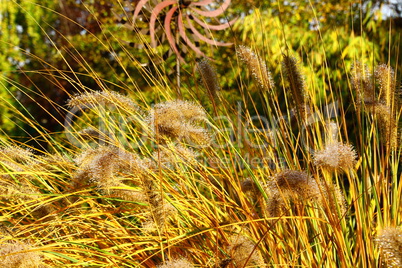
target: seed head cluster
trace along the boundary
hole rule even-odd
[[[367,66],[357,61],[352,68],[352,84],[358,94],[359,103],[363,102],[365,104],[366,110],[377,118],[380,131],[381,137],[385,144],[389,146],[393,149],[398,145],[398,129],[395,117],[394,107],[397,103],[398,96],[396,88],[396,79],[394,70],[390,67],[384,64],[378,65],[375,69],[374,74],[379,86],[378,96],[376,96],[375,89],[372,79]]]
[[[373,102],[375,99],[375,94],[373,82],[371,73],[370,73],[367,65],[357,61],[351,66],[351,82],[353,87],[356,91],[356,95],[357,101],[360,104],[364,102]]]

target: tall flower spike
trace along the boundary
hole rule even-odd
[[[307,91],[305,81],[301,71],[300,65],[296,58],[283,54],[283,62],[282,62],[285,73],[289,83],[294,103],[299,114],[301,119],[305,120],[307,111],[306,108]]]
[[[393,227],[389,227],[380,231],[377,236],[376,241],[387,264],[391,267],[402,267],[402,229]]]
[[[205,58],[200,61],[199,61],[197,65],[199,73],[200,73],[202,81],[207,91],[209,97],[214,103],[217,98],[218,95],[217,95],[220,90],[219,82],[215,68],[211,65],[210,61],[206,58]]]
[[[239,45],[236,50],[237,54],[242,61],[245,62],[248,68],[258,83],[259,86],[264,90],[271,92],[274,88],[274,82],[271,74],[267,67],[265,62],[249,48],[245,46]]]

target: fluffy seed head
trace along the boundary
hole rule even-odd
[[[387,106],[391,107],[396,90],[396,86],[395,71],[390,67],[385,64],[381,64],[376,67],[374,72],[376,80],[378,81],[379,87],[380,92],[379,93],[380,100],[382,100]]]
[[[41,262],[41,254],[36,251],[28,251],[32,249],[27,245],[20,242],[9,241],[7,242],[1,243],[0,248],[0,266],[6,268],[13,268],[17,267],[22,268],[37,268],[42,267]]]
[[[317,151],[313,154],[314,160],[314,165],[329,169],[333,171],[336,170],[346,170],[353,169],[356,162],[357,155],[355,151],[351,145],[342,143],[335,141],[336,142],[331,142],[327,144],[323,150]]]
[[[253,241],[247,237],[243,235],[235,235],[229,238],[229,245],[227,251],[231,257],[231,258],[235,265],[235,267],[259,267],[265,265],[261,254]]]
[[[309,176],[306,172],[293,170],[285,170],[275,175],[267,184],[266,189],[268,197],[267,205],[267,209],[269,216],[280,216],[289,201],[300,202],[308,201],[312,199],[319,200],[321,194],[319,185],[316,180]]]
[[[159,268],[193,268],[194,266],[185,258],[179,258],[181,259],[176,259],[168,261],[162,264],[157,266]]]
[[[94,184],[102,188],[106,188],[116,186],[116,182],[114,178],[114,173],[120,171],[131,172],[134,174],[141,174],[146,171],[148,167],[144,161],[134,154],[112,146],[100,146],[99,148],[87,150],[75,159],[75,162],[79,165],[80,169],[75,175],[76,181],[84,182]]]
[[[393,114],[390,107],[386,105],[379,102],[373,102],[375,103],[366,104],[366,109],[372,114],[376,116],[378,120],[378,124],[380,128],[381,138],[385,143],[393,148],[397,146],[398,137],[398,133],[397,124]]]
[[[130,112],[138,110],[138,107],[131,99],[116,92],[110,91],[95,91],[93,92],[88,92],[82,93],[71,98],[68,102],[68,107],[86,108],[90,108],[94,106],[112,106],[117,107],[123,110],[126,110]]]
[[[382,255],[386,261],[389,266],[393,267],[402,267],[402,229],[393,227],[389,227],[380,231],[377,236],[376,240],[379,247]]]
[[[360,104],[364,102],[373,102],[375,99],[374,85],[373,84],[372,77],[368,69],[368,66],[358,61],[357,61],[352,65],[351,72],[351,82],[353,87],[356,91],[357,102]]]
[[[320,203],[324,205],[324,207],[328,209],[328,212],[333,214],[337,212],[338,212],[341,217],[343,217],[346,213],[346,202],[345,197],[340,188],[335,184],[321,183],[322,194],[320,198]]]
[[[265,62],[249,48],[245,46],[239,45],[241,46],[237,46],[236,51],[238,56],[242,61],[246,63],[247,66],[258,83],[258,84],[263,90],[272,91],[274,88],[274,82],[271,74],[267,67]]]
[[[193,102],[178,100],[156,104],[150,112],[147,121],[153,128],[158,136],[162,136],[174,139],[185,139],[200,145],[207,145],[210,141],[210,135],[205,129],[196,125],[196,121],[204,121],[207,119],[205,110],[199,105]]]
[[[0,149],[0,159],[3,160],[15,162],[22,163],[32,162],[32,158],[34,155],[32,151],[30,150],[15,146],[8,146]]]

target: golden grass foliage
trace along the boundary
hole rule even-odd
[[[381,64],[371,70],[362,59],[354,63],[351,69],[341,62],[350,79],[350,88],[342,88],[328,78],[323,61],[325,89],[310,84],[317,77],[304,71],[310,67],[310,58],[303,55],[292,56],[291,49],[282,44],[278,51],[286,51],[274,67],[266,61],[269,55],[258,54],[248,47],[239,45],[229,59],[223,63],[216,59],[189,62],[187,67],[177,60],[175,67],[158,64],[163,58],[156,60],[149,49],[150,64],[139,64],[129,50],[125,51],[149,85],[141,89],[131,77],[132,84],[109,82],[90,69],[84,74],[73,73],[61,83],[72,83],[80,94],[69,93],[67,104],[57,105],[46,99],[66,114],[66,122],[60,122],[61,133],[49,132],[30,116],[28,110],[14,112],[38,133],[25,142],[19,137],[6,137],[0,147],[0,221],[2,229],[0,240],[0,267],[132,267],[186,268],[195,267],[219,268],[250,267],[381,267],[401,265],[401,232],[399,228],[381,228],[402,225],[402,178],[401,171],[402,147],[398,138],[401,112],[398,100],[397,74],[390,66]],[[252,73],[254,80],[241,80],[230,90],[225,83],[231,74],[216,74],[223,65],[233,64],[234,73]],[[130,76],[125,66],[118,60],[121,55],[112,54],[118,67],[115,74]],[[196,79],[188,69],[199,72],[206,91],[197,92]],[[94,81],[100,91],[87,89],[79,79]],[[130,3],[120,3],[128,15],[134,9]],[[201,104],[206,93],[213,107]],[[177,5],[170,1],[172,17]],[[115,41],[120,39],[112,35],[104,37]],[[274,77],[268,69],[275,70],[279,77]],[[137,35],[146,41],[143,32]]]

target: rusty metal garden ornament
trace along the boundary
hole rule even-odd
[[[233,44],[217,41],[212,38],[212,31],[217,31],[226,29],[236,21],[236,18],[224,23],[220,23],[224,18],[222,15],[230,5],[231,0],[225,0],[220,4],[213,0],[202,0],[198,1],[180,0],[166,0],[161,2],[153,0],[140,0],[135,7],[132,20],[135,24],[143,10],[147,9],[150,14],[149,21],[149,31],[152,47],[157,47],[163,40],[157,38],[156,33],[157,29],[162,29],[171,49],[182,62],[183,58],[179,52],[187,47],[194,51],[199,56],[205,56],[205,54],[201,51],[197,45],[198,41],[202,41],[208,44],[218,46],[229,46]],[[217,23],[211,23],[214,18]],[[182,43],[186,47],[180,47]],[[180,42],[181,38],[184,42]]]

